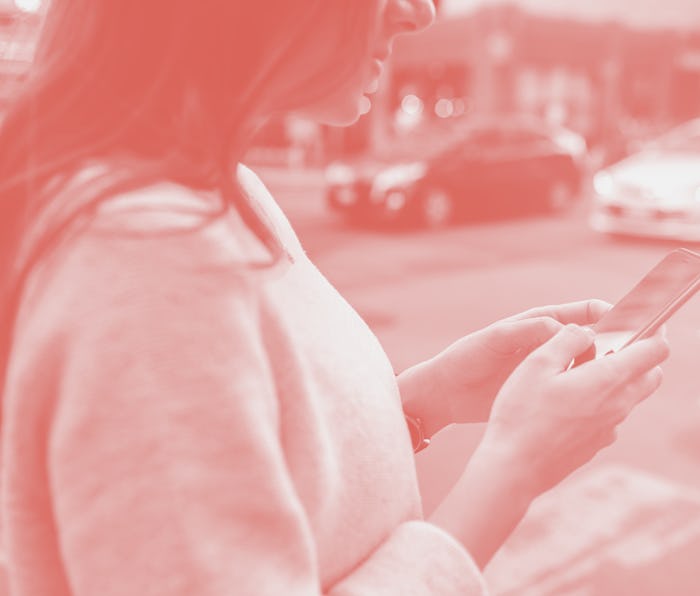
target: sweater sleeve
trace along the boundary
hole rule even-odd
[[[48,464],[57,534],[67,576],[74,596],[192,596],[312,596],[324,593],[335,596],[410,595],[468,595],[485,593],[480,574],[463,548],[445,533],[422,520],[402,523],[348,575],[329,586],[321,586],[313,534],[285,462],[285,453],[279,439],[279,409],[273,377],[258,322],[257,297],[249,285],[232,277],[224,293],[204,275],[181,276],[156,267],[130,281],[131,291],[118,283],[106,289],[110,269],[106,265],[93,282],[89,307],[76,309],[78,316],[66,344],[56,406],[51,417]]]

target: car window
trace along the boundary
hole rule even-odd
[[[504,140],[508,145],[524,146],[540,144],[547,141],[548,137],[544,134],[534,130],[524,129],[511,129],[503,132]]]
[[[491,128],[487,129],[481,129],[473,131],[468,135],[467,139],[469,145],[485,149],[497,147],[503,144],[504,140],[503,134],[500,129]]]
[[[515,128],[507,132],[506,135],[508,142],[519,145],[537,145],[549,141],[550,137],[545,133],[538,130],[534,130],[523,128]]]

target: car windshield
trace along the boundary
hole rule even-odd
[[[428,160],[451,150],[464,138],[464,134],[457,130],[448,131],[441,128],[438,135],[432,130],[415,132],[409,136],[401,138],[399,142],[393,143],[385,147],[381,151],[374,153],[372,157],[378,161],[392,163],[396,162],[419,161]]]
[[[651,148],[673,151],[700,153],[700,120],[696,120],[676,128],[658,138],[651,144]]]
[[[417,130],[401,139],[401,142],[393,143],[371,157],[375,160],[388,163],[437,159],[454,153],[457,148],[467,146],[485,149],[505,145],[524,145],[550,138],[551,131],[543,124],[538,126],[528,121],[501,120],[472,123],[466,125],[436,128],[432,127]]]

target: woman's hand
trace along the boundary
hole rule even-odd
[[[424,422],[426,433],[430,436],[449,423],[482,422],[487,420],[495,397],[505,381],[528,354],[551,338],[566,324],[590,325],[598,321],[611,305],[596,299],[567,304],[536,308],[497,322],[479,331],[462,338],[433,358],[406,371],[399,376],[399,383],[406,410],[420,416]]]
[[[668,355],[668,347],[662,333],[631,345],[618,352],[567,370],[572,359],[590,347],[594,337],[590,330],[571,325],[563,328],[549,341],[528,355],[503,385],[494,403],[486,433],[454,488],[430,519],[454,534],[470,552],[480,566],[484,566],[519,522],[536,496],[555,485],[614,441],[617,427],[637,404],[657,390],[662,377],[659,365]]]
[[[498,452],[517,462],[533,484],[530,490],[539,493],[552,487],[615,440],[617,427],[639,402],[651,395],[661,383],[662,372],[659,366],[669,355],[668,345],[662,333],[635,343],[618,352],[567,370],[572,359],[590,346],[595,335],[589,330],[568,324],[548,342],[529,355],[504,384],[494,403],[482,447],[485,451]]]

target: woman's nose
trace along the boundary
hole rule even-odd
[[[389,0],[388,13],[393,26],[400,32],[413,32],[421,30],[431,25],[435,19],[435,6],[432,0]]]

